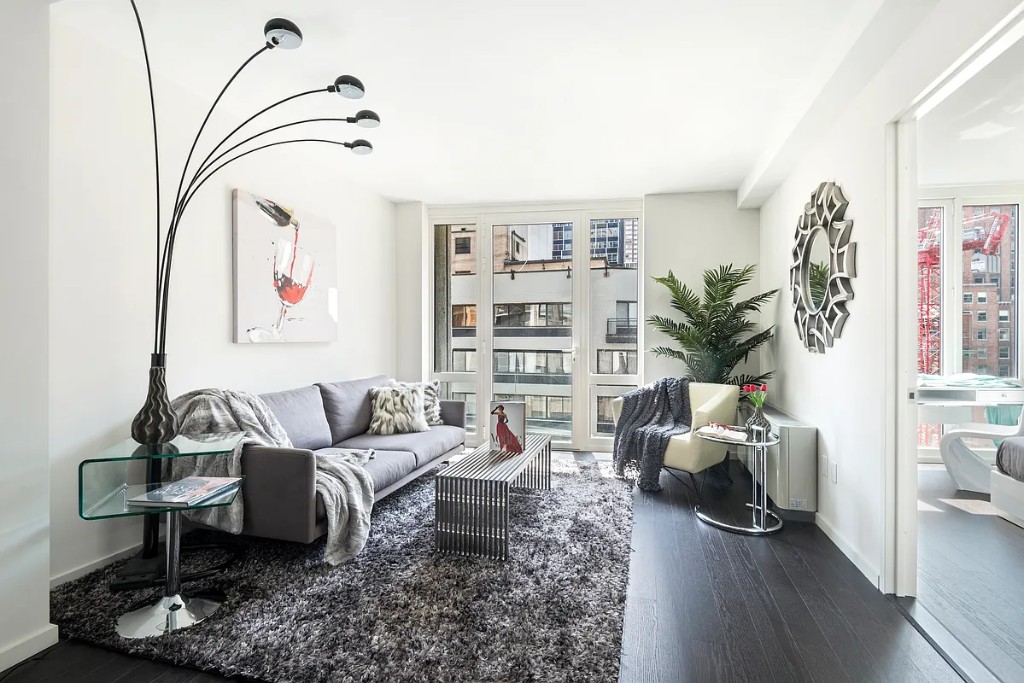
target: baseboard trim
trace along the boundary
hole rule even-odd
[[[889,598],[903,615],[957,673],[962,678],[969,683],[999,683],[999,679],[929,611],[912,598],[889,595]]]
[[[777,505],[773,506],[776,512],[780,514],[784,521],[788,522],[809,523],[813,524],[816,520],[816,512],[803,510],[793,510],[782,508]]]
[[[5,671],[28,659],[54,645],[58,642],[58,629],[56,625],[48,624],[27,637],[0,650],[0,672]]]
[[[124,558],[129,557],[137,553],[142,548],[141,544],[136,544],[75,568],[58,575],[50,577],[50,586],[51,590],[62,584],[72,581]]]
[[[832,523],[819,512],[815,514],[815,523],[830,539],[876,587],[880,587],[880,572],[851,542],[836,529]]]

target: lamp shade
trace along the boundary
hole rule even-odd
[[[355,116],[355,122],[359,127],[368,128],[375,128],[380,126],[380,118],[376,113],[370,110],[360,110]]]
[[[350,148],[353,153],[359,155],[367,155],[372,154],[373,148],[370,142],[362,139],[359,139],[345,145]]]
[[[303,37],[301,31],[296,24],[286,19],[279,18],[269,20],[265,26],[265,36],[268,44],[281,49],[295,49],[301,46],[303,41]]]
[[[356,77],[349,75],[342,75],[337,78],[334,84],[335,92],[344,97],[350,99],[359,99],[363,97],[365,93],[365,89],[361,81]]]

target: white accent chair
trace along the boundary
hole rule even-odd
[[[691,431],[682,435],[671,437],[665,453],[664,467],[687,472],[691,476],[723,461],[727,456],[728,445],[711,442],[701,439],[695,434],[696,430],[712,421],[725,424],[735,423],[739,396],[739,387],[734,385],[725,385],[690,382],[689,388],[692,417]],[[617,397],[612,403],[613,417],[617,423],[622,411],[623,400]]]
[[[949,475],[958,489],[985,494],[992,494],[992,475],[993,465],[963,443],[963,439],[972,438],[991,440],[998,440],[1018,436],[1024,436],[1024,412],[1023,410],[1016,426],[997,425],[988,423],[968,423],[957,425],[945,433],[940,440],[940,454]]]

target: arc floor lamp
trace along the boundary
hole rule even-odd
[[[364,128],[374,128],[380,125],[380,117],[372,111],[363,110],[350,117],[303,119],[276,126],[234,142],[242,129],[268,112],[284,104],[309,96],[327,93],[350,99],[361,99],[365,92],[362,82],[353,76],[341,75],[330,85],[293,94],[260,110],[241,123],[209,150],[202,162],[193,164],[199,144],[210,119],[224,95],[240,74],[262,54],[278,49],[296,49],[302,45],[303,37],[299,27],[288,19],[276,18],[266,23],[264,31],[265,45],[247,58],[228,80],[212,104],[197,132],[182,171],[165,231],[161,206],[160,151],[153,79],[144,26],[135,0],[131,0],[142,44],[146,68],[152,117],[156,191],[156,256],[154,338],[146,402],[133,421],[131,429],[132,437],[141,444],[154,445],[169,441],[179,434],[178,420],[171,407],[166,388],[166,339],[170,286],[175,242],[183,216],[197,193],[213,176],[232,163],[257,152],[284,145],[316,143],[341,146],[358,155],[370,154],[374,148],[364,138],[346,142],[314,137],[301,137],[262,143],[263,136],[314,123],[328,122],[349,123]]]

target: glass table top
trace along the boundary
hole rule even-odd
[[[716,443],[741,446],[756,447],[766,447],[775,445],[779,443],[780,439],[778,435],[769,431],[760,435],[762,439],[758,440],[751,439],[743,440],[732,439],[712,433],[702,431],[699,429],[694,432],[699,438]],[[745,427],[729,425],[731,430],[742,432],[746,432]]]
[[[83,519],[90,520],[132,516],[146,514],[154,514],[172,511],[184,511],[226,506],[232,504],[240,489],[240,483],[219,494],[187,508],[177,507],[159,507],[130,505],[128,501],[150,491],[160,488],[161,484],[150,485],[144,484],[122,484],[110,490],[102,489],[84,489],[80,501],[80,515]]]
[[[127,504],[130,499],[160,487],[162,483],[148,483],[160,479],[159,475],[154,476],[150,470],[168,472],[167,463],[169,458],[229,456],[242,441],[245,434],[237,432],[190,436],[180,436],[166,443],[153,446],[142,445],[132,439],[126,439],[81,462],[79,466],[79,515],[87,520],[160,513],[183,508],[140,507]],[[239,490],[237,486],[188,509],[208,508],[231,505]]]
[[[232,452],[245,435],[240,432],[233,432],[198,436],[188,436],[180,435],[171,441],[153,446],[142,445],[130,438],[122,441],[89,458],[86,462],[126,460],[145,458],[163,458],[225,454]]]

